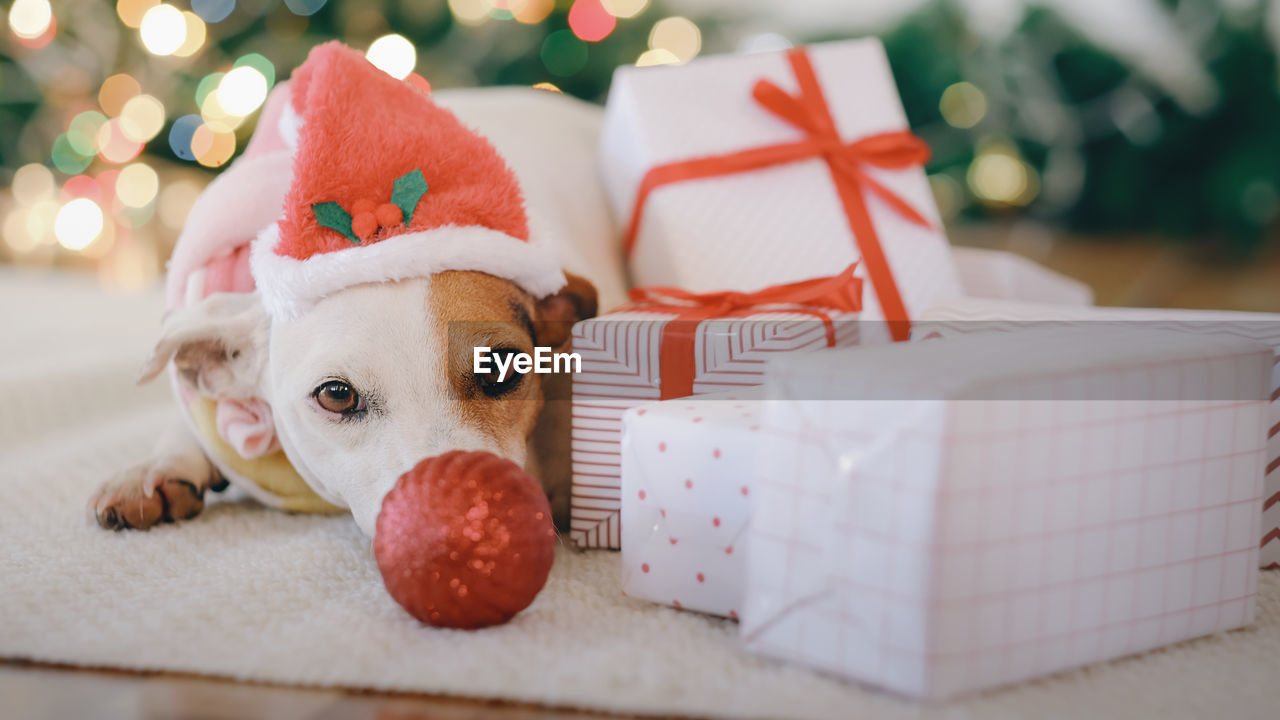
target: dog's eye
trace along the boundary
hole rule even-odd
[[[489,373],[475,373],[475,382],[482,393],[489,397],[494,398],[504,395],[516,389],[523,379],[524,375],[515,371],[509,360],[521,351],[515,348],[497,348],[490,351],[492,359],[488,366],[495,368]],[[507,368],[505,376],[500,380],[501,372],[496,368],[499,364],[499,359]]]
[[[320,407],[329,412],[346,415],[361,411],[364,407],[364,401],[354,388],[344,381],[338,380],[331,380],[324,383],[315,389],[313,396]]]

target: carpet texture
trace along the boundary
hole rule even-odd
[[[159,325],[161,294],[110,295],[97,289],[91,278],[0,273],[0,368],[6,389],[0,407],[0,657],[135,669],[181,671],[275,683],[397,690],[503,699],[636,714],[742,717],[1042,717],[1068,714],[1095,718],[1178,717],[1265,718],[1280,715],[1280,571],[1262,573],[1256,627],[945,704],[921,705],[746,653],[738,647],[735,623],[624,598],[619,591],[619,555],[604,551],[580,553],[561,547],[548,586],[532,607],[506,626],[473,633],[427,629],[406,616],[384,591],[368,544],[348,517],[294,517],[243,501],[216,502],[194,521],[144,532],[108,533],[89,523],[83,504],[101,478],[142,458],[159,430],[178,419],[162,383],[137,390],[131,380]]]

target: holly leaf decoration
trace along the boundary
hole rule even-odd
[[[353,244],[360,245],[361,241],[352,230],[352,216],[336,202],[315,203],[311,207],[318,224],[323,227],[337,231]]]
[[[420,169],[416,169],[397,178],[394,183],[391,203],[397,206],[402,212],[404,225],[409,225],[417,205],[424,194],[428,191],[428,186]]]

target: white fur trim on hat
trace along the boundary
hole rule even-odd
[[[302,118],[294,109],[287,97],[277,122],[277,130],[287,147],[291,150],[296,150],[299,134],[303,123]]]
[[[537,299],[560,290],[566,282],[560,261],[553,246],[546,243],[525,242],[496,230],[478,226],[447,226],[400,235],[373,243],[319,254],[303,260],[277,254],[274,249],[279,239],[279,224],[273,223],[260,232],[251,250],[251,269],[265,307],[274,320],[287,321],[300,317],[322,298],[353,285],[425,277],[440,272],[454,270],[477,271],[508,279]]]

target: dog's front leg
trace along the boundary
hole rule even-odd
[[[88,509],[100,527],[113,530],[132,529],[145,530],[158,523],[190,519],[199,514],[204,507],[204,494],[208,489],[222,490],[226,482],[209,461],[196,441],[180,422],[175,422],[173,428],[168,430],[148,460],[116,474],[104,483],[89,500]]]

